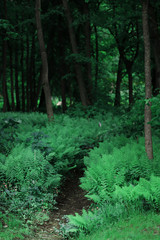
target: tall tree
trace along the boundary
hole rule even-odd
[[[133,66],[138,55],[139,49],[139,27],[137,19],[130,10],[128,13],[129,15],[125,14],[125,10],[127,13],[128,8],[128,4],[127,6],[125,1],[124,3],[124,7],[120,2],[113,0],[115,1],[109,1],[110,11],[112,15],[111,16],[111,21],[109,18],[109,20],[111,24],[108,24],[108,28],[111,33],[114,37],[117,44],[118,51],[121,56],[126,67],[127,72],[128,76],[129,99],[129,104],[130,106],[133,102],[133,81],[132,72]],[[132,11],[136,13],[136,5],[131,5]]]
[[[25,109],[25,91],[24,76],[24,45],[23,38],[21,38],[21,57],[20,61],[21,65],[21,74],[22,88],[21,87],[22,91],[22,99],[21,97],[22,103],[22,110],[24,113]]]
[[[150,23],[149,21],[150,29],[150,34],[151,44],[153,52],[153,54],[155,65],[155,79],[153,79],[153,94],[156,95],[159,93],[160,85],[160,37],[158,21],[157,16],[158,15],[156,6],[151,3],[149,5],[149,9]]]
[[[30,86],[29,82],[30,84],[29,73],[29,49],[30,51],[29,44],[30,46],[29,41],[29,35],[27,31],[26,35],[27,33],[26,38],[26,83],[27,81],[26,87],[27,103],[27,112],[31,111],[30,110]]]
[[[15,109],[14,93],[14,87],[13,72],[13,53],[12,46],[13,45],[9,46],[9,50],[10,60],[10,74],[11,88],[11,98],[12,102],[11,107],[12,105],[12,111],[16,110]]]
[[[151,102],[150,100],[152,95],[151,82],[151,75],[150,56],[150,43],[149,34],[148,15],[148,10],[149,0],[143,0],[142,3],[142,12],[143,30],[144,45],[145,53],[144,59],[145,63],[145,101],[146,99],[145,106],[145,124],[144,128],[145,132],[145,147],[147,155],[149,159],[153,159],[153,152],[152,141],[151,124],[148,123],[151,121]]]
[[[68,23],[69,34],[72,48],[73,54],[77,55],[79,54],[77,44],[75,33],[73,28],[71,12],[69,7],[68,2],[67,0],[62,0],[63,5],[65,10],[65,12]],[[88,98],[86,89],[83,78],[82,73],[81,67],[80,63],[76,62],[76,59],[75,61],[75,67],[76,75],[79,87],[80,96],[82,104],[82,105],[87,106],[91,103],[90,102]]]
[[[120,99],[121,97],[120,92],[120,88],[122,80],[122,64],[123,62],[121,54],[119,57],[118,69],[117,73],[116,88],[115,99],[114,106],[120,106]]]
[[[48,76],[48,64],[47,55],[45,47],[41,22],[40,9],[41,11],[41,0],[36,0],[36,4],[35,8],[36,18],[37,31],[39,43],[40,49],[41,58],[42,62],[42,85],[44,90],[46,106],[47,114],[50,121],[53,117],[53,110],[52,106],[51,95],[49,83]]]
[[[90,18],[90,14],[89,3],[84,2],[83,5],[85,18],[86,20],[84,27],[85,37],[85,46],[86,56],[88,60],[87,65],[87,83],[88,95],[91,102],[92,99],[92,74],[91,57],[91,31]]]
[[[3,52],[2,56],[3,66],[2,72],[3,70],[3,83],[2,81],[3,89],[3,100],[4,98],[3,111],[5,112],[10,109],[8,95],[6,79],[6,75],[7,61],[7,42],[6,37],[7,37],[6,33],[6,29],[5,28],[2,36],[2,54]],[[4,19],[7,20],[7,7],[6,5],[7,1],[5,0],[3,1],[4,5]]]
[[[18,78],[19,72],[18,69],[19,71],[18,61],[19,63],[18,59],[19,55],[18,48],[19,44],[18,46],[18,41],[16,41],[15,44],[15,83],[16,99],[16,110],[19,111],[20,111],[20,104],[19,89],[19,80]]]

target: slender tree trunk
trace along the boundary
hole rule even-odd
[[[98,36],[97,27],[98,26],[94,25],[95,35],[95,42],[96,50],[95,48],[96,56],[96,61],[95,76],[95,93],[97,90],[98,77],[99,65],[99,51]]]
[[[156,95],[159,93],[160,85],[160,36],[158,26],[157,15],[157,11],[153,6],[152,8],[150,4],[150,14],[151,18],[150,25],[151,40],[152,45],[153,53],[155,64],[155,84],[153,86],[153,94]]]
[[[62,110],[64,114],[66,110],[67,110],[66,99],[66,91],[65,80],[62,76],[61,81],[61,88],[62,102]]]
[[[75,67],[76,75],[79,87],[80,96],[82,104],[82,105],[87,106],[90,104],[87,94],[87,93],[83,79],[82,75],[81,66],[79,63],[75,62]],[[78,51],[76,39],[74,31],[72,24],[72,19],[70,11],[67,0],[62,0],[66,15],[66,16],[68,23],[69,34],[72,48],[72,50],[74,54],[78,54]]]
[[[45,107],[46,107],[45,104],[45,96],[44,89],[42,86],[40,98],[39,107],[37,107],[41,110],[39,111],[44,111]]]
[[[24,46],[23,39],[21,39],[21,57],[20,61],[21,65],[21,74],[22,88],[22,111],[25,112],[25,91],[24,80],[25,82],[24,77]]]
[[[145,132],[145,147],[147,155],[149,159],[153,159],[153,152],[152,141],[151,124],[148,123],[151,121],[151,102],[150,100],[152,96],[151,81],[151,77],[150,50],[149,28],[148,23],[148,0],[143,0],[142,3],[142,12],[143,30],[144,45],[145,53],[144,59],[145,63],[145,97],[146,101],[145,106],[145,124],[144,128]]]
[[[7,91],[6,76],[6,62],[7,48],[7,44],[6,40],[3,40],[3,51],[2,49],[3,53],[3,97],[4,101],[3,108],[3,112],[6,112],[8,110],[7,107]]]
[[[120,54],[119,59],[118,68],[117,77],[116,86],[115,101],[114,106],[120,106],[120,97],[121,99],[120,92],[120,87],[122,80],[122,66],[123,60],[122,62],[122,57]]]
[[[51,95],[49,83],[48,76],[48,66],[47,55],[45,47],[43,35],[41,21],[40,14],[41,4],[41,0],[36,0],[36,4],[35,9],[36,13],[36,19],[37,31],[39,43],[40,49],[41,58],[42,62],[42,84],[44,91],[45,97],[46,107],[48,118],[49,120],[53,119],[53,110],[52,106]]]
[[[92,97],[92,74],[91,57],[91,28],[90,23],[89,8],[88,3],[85,3],[84,1],[84,13],[86,17],[86,22],[84,28],[85,35],[86,55],[87,59],[88,57],[87,68],[87,73],[88,81],[87,80],[88,87],[87,85],[88,91],[88,95],[91,103]]]
[[[37,83],[36,82],[36,71],[35,60],[36,62],[35,57],[35,53],[36,49],[35,42],[35,34],[33,37],[33,58],[32,62],[33,60],[32,72],[33,86],[33,93],[32,100],[33,98],[32,102],[33,100],[32,107],[34,110],[34,102],[36,94],[37,94],[37,92],[39,97],[39,93],[37,88],[39,87]],[[41,72],[40,75],[41,77]]]
[[[34,97],[34,90],[35,86],[34,88],[35,82],[35,37],[33,32],[32,41],[31,49],[30,58],[30,69],[29,73],[30,85],[29,83],[30,87],[29,85],[30,89],[30,109],[33,109]]]
[[[11,88],[11,93],[12,107],[12,111],[15,111],[15,107],[14,94],[14,87],[13,72],[13,54],[12,47],[11,45],[9,49],[10,61],[10,74]]]
[[[3,108],[3,112],[5,112],[10,109],[8,95],[7,89],[6,76],[7,59],[7,40],[5,39],[6,35],[6,34],[5,32],[2,42],[3,40],[2,45],[3,65],[3,80],[2,84],[3,88],[3,97],[4,101]],[[7,19],[7,11],[6,0],[4,0],[4,8],[5,14],[4,18]]]
[[[41,68],[38,82],[37,90],[37,92],[35,88],[34,102],[33,107],[33,111],[36,111],[37,107],[37,104],[41,90],[42,90],[42,66]],[[45,96],[44,98],[44,103],[45,101]]]
[[[19,111],[20,111],[20,104],[19,89],[18,74],[18,49],[17,42],[15,42],[15,83],[16,97],[16,110]]]
[[[130,62],[127,61],[126,65],[125,63],[128,76],[128,80],[129,92],[129,104],[130,106],[133,102],[133,84],[132,69],[132,64],[134,63]]]
[[[27,32],[26,43],[26,83],[27,83],[26,87],[27,103],[27,112],[31,111],[30,110],[30,86],[29,71],[29,36]]]

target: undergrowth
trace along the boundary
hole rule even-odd
[[[31,226],[35,223],[39,224],[48,219],[48,211],[54,207],[58,193],[65,177],[72,168],[79,168],[84,169],[84,177],[81,178],[81,187],[86,191],[86,195],[93,203],[89,211],[83,210],[82,215],[69,216],[69,222],[61,228],[61,232],[64,237],[74,236],[75,237],[83,233],[87,234],[99,229],[102,225],[107,226],[127,217],[134,211],[159,211],[160,203],[160,191],[159,187],[160,183],[159,150],[159,121],[160,111],[156,108],[160,98],[158,97],[152,99],[152,111],[153,117],[151,123],[154,135],[154,162],[149,161],[146,155],[144,146],[143,119],[144,101],[138,100],[130,111],[123,108],[118,109],[119,113],[108,107],[103,107],[91,106],[87,109],[83,107],[76,107],[71,109],[64,115],[56,114],[53,122],[48,122],[46,114],[34,113],[27,114],[17,113],[0,113],[0,143],[1,147],[0,158],[0,199],[1,223],[2,234],[9,234],[9,230],[15,235],[12,225],[9,222],[13,215],[18,216],[16,221],[17,227],[14,228],[20,239],[24,237],[27,227],[23,225],[25,223]],[[21,225],[22,232],[18,230]]]

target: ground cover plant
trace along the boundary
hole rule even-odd
[[[6,113],[1,115],[1,147],[0,172],[1,192],[0,199],[1,211],[7,214],[13,213],[18,215],[22,220],[29,224],[35,223],[34,215],[39,212],[48,213],[48,211],[54,207],[60,187],[65,179],[65,175],[73,168],[80,168],[84,167],[83,157],[93,148],[99,144],[99,141],[102,141],[104,137],[104,133],[110,132],[109,125],[113,120],[113,118],[118,119],[110,112],[107,117],[100,115],[91,118],[87,116],[81,117],[71,117],[67,115],[64,116],[58,115],[54,122],[51,123],[46,121],[46,116],[43,114],[33,113],[29,114],[13,113]]]
[[[74,239],[80,233],[89,234],[87,239],[92,238],[92,233],[95,232],[95,237],[100,227],[104,226],[103,229],[121,219],[128,217],[135,211],[143,215],[145,211],[152,211],[152,212],[156,219],[156,212],[159,212],[159,177],[160,173],[159,162],[159,138],[158,133],[153,136],[154,156],[154,160],[153,162],[149,160],[146,154],[144,145],[143,130],[139,131],[139,128],[137,132],[133,130],[132,126],[134,127],[134,120],[131,122],[126,121],[126,126],[129,126],[126,136],[122,134],[118,136],[110,135],[112,136],[107,138],[104,134],[103,142],[89,152],[88,156],[84,156],[84,162],[85,168],[84,177],[81,178],[81,187],[87,192],[86,197],[92,200],[94,203],[89,211],[83,211],[81,215],[77,214],[68,216],[69,222],[62,230],[64,236],[69,236]],[[138,118],[133,108],[129,114],[134,114],[133,120]],[[136,237],[141,237],[145,239],[145,235],[141,234]],[[154,129],[156,129],[154,121],[151,123]],[[150,239],[158,239],[154,234]],[[132,134],[132,130],[137,133],[129,138]],[[155,119],[157,119],[157,115],[153,110],[153,116],[155,113]],[[134,238],[134,234],[132,234],[131,239]],[[119,239],[118,236],[114,239]],[[153,104],[153,108],[154,110],[154,102]]]
[[[155,219],[156,227],[158,222],[160,203],[160,146],[160,110],[159,106],[160,98],[160,13],[160,1],[141,0],[130,1],[80,0],[82,1],[66,0],[48,1],[50,0],[21,1],[1,0],[0,5],[0,47],[0,171],[0,238],[8,239],[24,239],[28,240],[72,238],[85,237],[96,237],[112,238],[110,232],[115,231],[113,238],[117,238],[118,232],[121,238],[121,228],[133,219],[133,229],[137,227],[135,219]],[[135,232],[129,234],[130,226],[122,235],[128,239],[148,237],[156,239],[159,233],[151,226],[154,236],[148,230],[135,236]],[[67,210],[68,205],[71,209]]]
[[[144,147],[143,128],[142,119],[138,118],[140,110],[144,105],[142,101],[142,105],[138,111],[133,108],[130,112],[126,113],[120,108],[119,114],[111,110],[105,113],[105,109],[99,109],[96,114],[96,107],[88,109],[70,109],[66,115],[56,114],[54,122],[47,122],[46,114],[32,113],[28,114],[16,113],[9,113],[1,114],[1,151],[0,170],[1,192],[0,199],[3,225],[1,226],[3,235],[7,236],[12,227],[6,223],[13,214],[18,216],[23,231],[18,230],[20,225],[15,226],[15,234],[21,238],[30,234],[28,227],[32,229],[36,224],[40,225],[49,220],[49,211],[55,207],[57,197],[59,193],[67,175],[70,174],[71,169],[82,169],[85,175],[80,179],[81,183],[80,187],[86,191],[86,197],[93,201],[89,211],[83,210],[82,215],[69,216],[69,222],[63,226],[59,232],[64,238],[69,237],[92,233],[103,226],[110,225],[131,215],[133,211],[158,211],[159,207],[159,178],[160,174],[159,163],[159,135],[155,134],[153,138],[155,156],[153,163],[147,158]],[[153,128],[156,128],[157,111],[153,112]],[[136,130],[137,123],[141,123]],[[6,229],[3,226],[8,225]]]
[[[112,224],[101,228],[95,232],[90,235],[85,236],[87,235],[81,234],[81,236],[77,239],[82,240],[93,240],[91,239],[103,240],[107,239],[114,240],[120,240],[124,239],[126,240],[130,239],[139,240],[139,239],[143,240],[147,239],[148,240],[154,240],[159,239],[160,235],[159,225],[160,217],[158,214],[150,213],[145,214],[147,213],[139,214],[138,211],[135,215],[135,213],[128,218],[126,218],[120,219],[118,223]]]

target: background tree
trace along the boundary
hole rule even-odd
[[[46,104],[47,114],[49,119],[53,118],[53,112],[51,98],[50,88],[49,84],[48,75],[48,66],[47,55],[44,42],[42,28],[41,23],[40,12],[41,6],[41,2],[40,0],[36,0],[36,5],[35,9],[36,13],[36,17],[37,31],[40,48],[41,57],[42,61],[42,84],[44,91]]]
[[[143,28],[144,47],[145,49],[145,101],[146,99],[145,106],[145,146],[147,155],[149,159],[153,159],[153,151],[152,142],[151,123],[150,125],[151,119],[151,99],[152,95],[151,80],[151,73],[150,54],[150,42],[149,35],[148,16],[148,9],[149,1],[147,0],[143,0],[142,5],[142,10]]]

